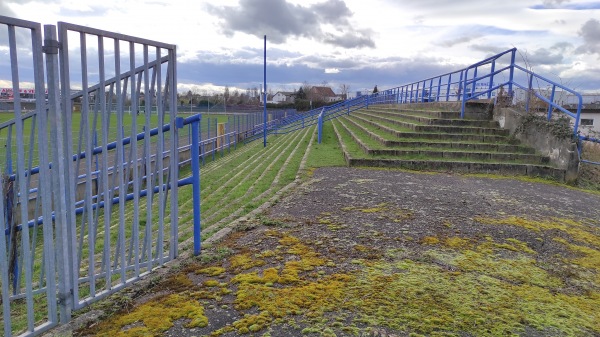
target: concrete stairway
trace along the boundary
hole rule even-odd
[[[349,115],[334,120],[334,126],[349,166],[392,167],[410,169],[472,173],[488,173],[508,175],[517,175],[540,176],[564,181],[565,171],[551,166],[548,157],[540,156],[531,148],[523,145],[509,135],[508,130],[499,128],[498,123],[491,120],[491,103],[478,101],[467,104],[465,119],[460,119],[460,105],[456,103],[426,103],[406,105],[375,105],[353,112]]]

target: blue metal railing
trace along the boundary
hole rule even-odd
[[[224,150],[226,146],[232,146],[235,142],[228,141],[227,144],[224,140],[220,147],[214,146],[212,150],[207,153],[201,153],[201,149],[207,144],[216,143],[218,138],[224,139],[233,137],[234,141],[237,138],[235,132],[230,133],[207,139],[201,141],[199,135],[201,115],[197,114],[186,118],[177,118],[176,124],[179,129],[190,124],[192,136],[191,144],[183,146],[178,148],[178,152],[188,150],[191,152],[191,159],[178,162],[181,165],[191,162],[192,170],[192,175],[178,180],[177,188],[188,185],[193,185],[194,217],[194,253],[199,255],[200,249],[200,179],[199,161],[201,157],[215,152]],[[155,186],[151,191],[143,190],[139,190],[139,197],[145,197],[151,194],[155,194],[172,188],[171,184],[167,183],[162,186]],[[101,193],[92,197],[93,203],[90,208],[94,210],[104,208],[106,205],[105,201],[97,201],[104,200],[103,193]],[[122,196],[117,196],[110,199],[110,203],[114,205],[119,204],[121,198],[127,201],[131,201],[136,196],[132,193],[127,193]],[[29,228],[34,228],[35,225],[42,225],[45,221],[43,217],[30,220],[27,224]],[[76,214],[79,215],[85,211],[85,200],[76,201]],[[37,174],[41,171],[39,167],[34,167],[25,173],[26,176],[32,176]],[[72,156],[74,162],[79,159],[85,158],[87,154],[83,152]],[[151,137],[159,135],[159,128],[154,128],[147,133]],[[114,150],[117,146],[117,142],[113,142],[106,145],[106,150]],[[97,155],[102,153],[103,147],[97,147],[93,149],[92,155]],[[124,145],[131,144],[131,137],[127,137],[119,141]],[[146,136],[145,131],[136,135],[136,140],[144,140]],[[93,176],[98,174],[98,172],[90,172],[78,176],[78,179],[84,179],[88,173]],[[163,132],[169,131],[171,126],[168,123],[161,127]],[[37,188],[31,188],[28,193],[37,193]],[[10,228],[5,228],[5,235],[10,235]],[[112,172],[116,170],[114,166],[106,169]],[[22,225],[18,225],[15,230],[22,231]],[[119,187],[115,187],[111,192],[118,192]],[[14,174],[8,177],[12,180],[16,179]],[[169,155],[169,151],[165,151],[162,156]],[[54,221],[55,215],[53,212],[51,221]],[[142,176],[142,180],[148,178],[147,176]],[[126,183],[127,188],[132,182]]]
[[[586,136],[580,135],[579,128],[582,103],[582,96],[577,92],[561,84],[533,72],[515,63],[517,48],[512,48],[480,61],[462,69],[410,83],[373,94],[366,95],[340,102],[293,116],[268,123],[266,131],[270,134],[283,134],[317,124],[319,125],[319,140],[322,136],[322,122],[335,118],[344,114],[376,104],[402,104],[436,102],[460,102],[460,117],[464,118],[466,105],[468,101],[480,99],[496,99],[498,92],[505,94],[503,98],[508,100],[511,104],[518,103],[514,90],[519,89],[525,93],[525,111],[532,112],[531,101],[534,97],[547,105],[547,119],[550,120],[555,112],[562,113],[571,118],[573,127],[573,138],[577,140],[581,162],[587,163],[598,164],[581,158],[581,141],[590,141],[600,143],[598,139]],[[558,92],[575,96],[578,102],[574,111],[567,109],[557,98]],[[249,131],[253,134],[263,130],[262,124]],[[250,135],[246,141],[253,141],[257,137]],[[545,88],[547,95],[540,88]],[[534,88],[534,80],[536,84],[538,89]]]

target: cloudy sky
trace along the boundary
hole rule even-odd
[[[343,83],[353,90],[372,89],[375,84],[381,89],[388,88],[459,69],[493,54],[514,47],[518,48],[520,64],[525,60],[538,73],[557,80],[579,91],[600,92],[600,1],[586,0],[454,0],[222,0],[218,1],[196,0],[43,0],[0,0],[0,14],[50,25],[62,21],[112,31],[177,45],[179,86],[181,91],[211,89],[215,90],[227,86],[243,89],[259,86],[262,81],[263,35],[267,35],[268,83],[271,90],[295,90],[304,82],[314,85],[328,83],[336,92]]]

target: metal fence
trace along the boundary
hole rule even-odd
[[[177,225],[177,187],[193,183],[199,211],[199,169],[187,178],[179,178],[180,152],[187,151],[179,146],[180,130],[199,130],[200,115],[177,119],[176,98],[176,48],[172,45],[61,22],[44,26],[43,41],[41,24],[0,16],[1,41],[8,41],[9,62],[1,62],[0,67],[8,65],[14,93],[21,87],[33,83],[36,94],[35,110],[26,113],[17,94],[14,98],[14,119],[0,125],[0,139],[5,149],[1,162],[3,173],[1,181],[0,224],[6,233],[0,243],[0,268],[2,320],[0,328],[6,336],[37,336],[58,324],[70,321],[71,310],[78,310],[121,289],[177,255],[178,232]],[[197,137],[187,149],[197,153],[202,144]],[[140,113],[133,116],[126,113],[126,105]],[[138,102],[153,101],[139,111]],[[195,225],[199,233],[199,213]]]
[[[429,78],[331,105],[326,107],[312,110],[289,119],[284,119],[268,125],[268,133],[285,133],[318,123],[320,133],[323,122],[358,109],[367,108],[374,104],[401,104],[439,102],[455,102],[460,105],[461,118],[464,118],[466,102],[479,99],[492,99],[503,104],[522,107],[528,113],[542,111],[549,121],[556,116],[564,116],[569,119],[573,128],[573,138],[578,144],[580,163],[600,164],[581,157],[584,142],[600,143],[600,139],[580,134],[579,127],[582,104],[581,94],[559,83],[535,73],[515,63],[517,49],[513,48],[456,71]],[[568,110],[563,98],[566,93],[577,100],[577,104],[567,104],[572,107]],[[518,90],[524,94],[520,98],[515,94]]]

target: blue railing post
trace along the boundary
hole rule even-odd
[[[196,256],[200,254],[201,246],[201,210],[200,187],[200,176],[199,159],[200,161],[199,148],[200,144],[199,137],[199,121],[195,121],[191,124],[192,134],[191,155],[192,177],[193,207],[193,219],[194,255]]]
[[[318,142],[320,145],[322,140],[323,124],[323,120],[324,108],[319,115],[318,118]]]
[[[513,48],[511,54],[511,62],[509,74],[509,84],[508,91],[509,97],[512,97],[513,95],[513,88],[514,74],[515,62],[516,52],[516,48]]]
[[[466,90],[468,74],[468,69],[464,71],[464,76],[462,76],[462,71],[461,74],[461,81],[462,95],[461,106],[461,110],[460,119],[464,119],[466,100],[467,96],[466,95]]]
[[[495,68],[495,59],[492,63],[491,68],[490,74],[491,74],[490,78],[490,82],[489,82],[487,98],[490,99],[491,97],[492,92],[491,90],[494,86],[493,87],[493,83]]]
[[[447,82],[446,97],[446,101],[449,101],[450,92],[451,86],[451,82],[452,74],[449,74],[448,80]]]

